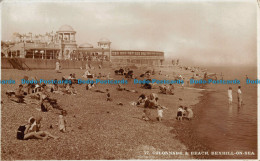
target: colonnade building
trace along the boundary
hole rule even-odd
[[[97,46],[95,47],[91,44],[85,43],[78,45],[76,42],[76,32],[71,26],[67,25],[62,25],[56,33],[52,31],[43,35],[24,34],[14,33],[12,41],[5,42],[1,45],[2,47],[1,56],[7,58],[15,58],[38,59],[50,59],[69,60],[84,61],[82,60],[93,61],[110,61],[114,63],[132,64],[136,64],[157,65],[161,65],[164,60],[164,52],[158,51],[147,51],[125,50],[117,50],[111,49],[111,41],[105,38],[101,38],[97,43]]]

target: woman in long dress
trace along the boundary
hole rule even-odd
[[[56,68],[55,69],[58,73],[60,69],[60,64],[57,60],[56,64]]]

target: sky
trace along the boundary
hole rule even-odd
[[[164,51],[166,60],[179,58],[184,62],[195,65],[255,65],[257,58],[257,5],[256,1],[217,1],[209,0],[207,1],[146,1],[136,2],[124,1],[96,2],[92,1],[84,2],[75,1],[51,2],[36,2],[32,1],[28,2],[10,1],[2,3],[1,36],[3,41],[10,40],[13,33],[18,32],[22,34],[30,32],[38,34],[42,34],[52,31],[57,31],[63,24],[71,25],[76,32],[76,38],[77,44],[89,43],[97,47],[97,42],[102,38],[108,38],[112,43],[112,48],[120,50],[143,50]]]

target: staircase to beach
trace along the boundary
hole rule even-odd
[[[30,69],[25,63],[21,62],[16,58],[10,58],[12,59],[8,59],[8,62],[12,65],[14,69],[22,70],[26,70],[25,69],[23,66],[23,63],[28,69],[29,71]]]

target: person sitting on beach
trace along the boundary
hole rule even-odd
[[[118,84],[118,87],[116,88],[118,91],[122,91],[126,89],[125,88],[124,89],[122,84]]]
[[[183,111],[183,106],[180,106],[177,111],[177,120],[183,121],[182,120],[183,115],[184,109]]]
[[[24,91],[28,92],[26,93],[28,94],[32,93],[32,91],[35,85],[33,84],[35,83],[27,83],[29,84],[24,84],[23,87]],[[23,79],[28,81],[28,80],[38,80],[36,79],[33,77],[32,77],[29,79],[29,77],[28,76],[24,76],[24,78]]]
[[[67,94],[76,95],[77,93],[74,87],[74,86],[71,85],[73,84],[67,84],[66,89],[66,91],[65,91]]]
[[[153,85],[156,83],[153,84],[153,83],[151,83],[152,81],[151,79],[147,79],[148,82],[145,82],[145,84],[141,84],[141,88],[144,88],[144,89],[152,89]],[[149,83],[148,82],[149,82]]]
[[[107,101],[112,101],[111,95],[110,94],[109,89],[106,89],[107,95]]]
[[[189,121],[190,120],[193,118],[193,112],[191,108],[190,107],[186,107],[184,108],[186,112],[186,117]]]
[[[86,86],[86,90],[89,90],[95,87],[95,84],[93,83],[88,84]]]
[[[144,105],[144,104],[147,99],[148,98],[144,95],[146,94],[141,94],[138,99],[137,104],[136,102],[137,107],[139,105]]]
[[[39,94],[40,102],[39,101],[41,108],[42,113],[43,112],[47,112],[53,110],[53,102],[51,102],[55,100],[53,99],[51,99],[49,94],[48,94],[46,90],[46,86],[44,84],[43,87],[42,91],[37,93],[38,96]]]
[[[149,99],[146,99],[144,104],[144,108],[142,118],[143,119],[146,121],[152,120],[151,119],[151,109],[157,109],[158,105],[158,100],[159,100],[158,96],[154,93],[152,93],[151,95],[150,93]]]
[[[86,71],[83,75],[82,77],[87,78],[93,78],[93,76],[87,69]]]
[[[53,83],[54,86],[53,91],[58,91],[59,87],[58,88],[58,83]],[[54,82],[57,82],[57,79],[54,79]]]
[[[76,77],[74,72],[73,74],[69,74],[71,75],[66,79],[69,80],[70,80],[72,84],[73,83],[77,83]]]
[[[102,78],[102,74],[100,72],[97,77],[98,78]]]
[[[39,84],[35,84],[34,89],[33,87],[32,93],[36,93],[41,91],[41,85]]]
[[[169,95],[174,95],[174,91],[173,93],[174,89],[174,85],[172,84],[170,84],[167,88],[167,93],[171,94]]]
[[[17,134],[17,138],[21,140],[36,139],[41,139],[45,140],[49,138],[52,138],[57,139],[58,137],[52,135],[48,132],[44,131],[41,131],[37,125],[36,119],[34,117],[30,117],[28,121],[28,124],[23,127],[26,127],[21,130],[19,130],[21,126],[19,128]],[[40,125],[40,121],[42,120],[38,120]]]
[[[152,109],[157,108],[159,98],[158,97],[155,93],[151,93],[153,94],[150,94],[149,99],[146,100],[144,105],[146,109],[147,108],[152,108],[150,109],[154,108]]]
[[[43,112],[47,112],[53,110],[53,108],[51,104],[50,103],[47,98],[45,99],[41,99],[40,104],[42,113]]]
[[[229,87],[228,92],[228,100],[229,104],[232,104],[232,87]]]
[[[12,102],[13,101],[19,103],[24,103],[24,98],[26,93],[23,91],[23,85],[19,85],[18,89],[17,89],[14,91],[7,91],[7,93],[6,93]]]
[[[135,90],[130,90],[125,88],[122,84],[118,84],[118,87],[116,89],[119,91],[124,91],[136,93],[138,92]]]
[[[191,120],[191,119],[193,116],[193,112],[191,108],[185,107],[184,107],[182,115],[182,118],[187,118],[185,119]]]
[[[166,86],[164,84],[160,86],[159,85],[160,93],[165,94],[166,94]]]
[[[76,74],[74,72],[72,75],[72,79],[76,79]]]
[[[42,117],[41,116],[37,116],[35,117],[36,125],[36,131],[39,131],[41,127],[41,123]]]
[[[72,74],[70,74],[67,78],[67,80],[71,80],[72,78]]]

